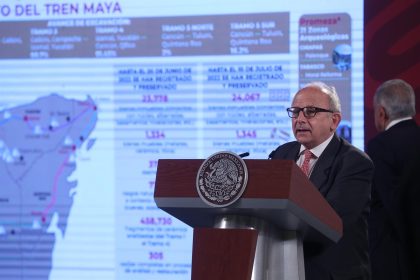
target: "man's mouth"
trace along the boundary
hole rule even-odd
[[[310,132],[310,129],[301,128],[297,128],[296,131],[296,133],[299,133]]]

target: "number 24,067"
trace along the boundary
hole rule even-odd
[[[239,102],[248,101],[259,101],[260,99],[260,93],[233,93],[232,96],[232,101]]]

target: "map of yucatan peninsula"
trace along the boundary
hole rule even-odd
[[[83,100],[77,100],[67,99],[55,94],[37,99],[32,103],[0,111],[0,279],[25,279],[30,276],[39,279],[48,279],[52,264],[51,259],[57,233],[65,234],[68,216],[73,202],[73,197],[76,191],[77,181],[70,181],[69,177],[77,167],[76,162],[77,153],[81,146],[88,138],[95,127],[97,120],[97,108],[90,96]]]

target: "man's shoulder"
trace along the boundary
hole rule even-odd
[[[344,156],[355,159],[365,161],[372,162],[370,158],[366,153],[355,146],[344,139],[341,138],[342,145],[341,146],[340,153]]]
[[[275,159],[284,159],[288,158],[291,159],[295,156],[295,152],[297,152],[298,151],[301,144],[300,143],[296,141],[291,141],[293,142],[288,142],[281,145],[275,149],[272,158]]]
[[[301,144],[300,143],[296,141],[291,141],[293,142],[288,142],[281,145],[276,149],[283,150],[291,149],[293,148],[300,147]]]
[[[392,149],[396,144],[405,145],[410,145],[410,143],[417,143],[420,139],[420,127],[416,124],[414,120],[408,120],[399,123],[393,126],[389,129],[385,131],[378,133],[375,137],[368,141],[367,148],[368,154],[378,149],[381,150]]]

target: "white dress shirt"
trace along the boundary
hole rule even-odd
[[[310,150],[314,156],[310,159],[309,164],[309,172],[308,176],[309,178],[315,165],[318,159],[321,155],[332,139],[334,135],[333,133],[329,138],[324,141],[324,142]],[[307,149],[302,145],[301,144],[299,155],[299,157],[296,163],[298,166],[302,166],[304,159],[304,151]]]

